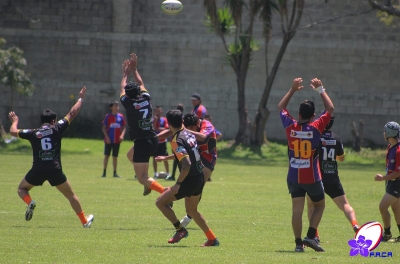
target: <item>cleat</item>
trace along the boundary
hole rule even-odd
[[[320,245],[319,243],[315,238],[311,239],[307,237],[305,237],[303,241],[303,243],[304,245],[313,249],[318,252],[324,252],[324,250]]]
[[[186,228],[186,227],[192,219],[190,218],[186,215],[180,222],[182,226],[182,227]]]
[[[400,236],[396,237],[398,238],[394,238],[394,242],[400,242]]]
[[[94,216],[92,214],[86,217],[87,221],[87,223],[82,225],[84,226],[82,227],[86,228],[90,228],[94,220]]]
[[[168,243],[172,244],[177,243],[183,238],[189,237],[188,236],[188,231],[184,228],[182,228],[181,231],[176,231],[176,232],[173,237],[168,240]]]
[[[145,186],[144,185],[144,189],[143,196],[146,196],[150,194],[151,193],[151,189],[150,189]]]
[[[217,238],[214,240],[207,240],[204,244],[203,242],[202,247],[215,246],[219,246],[220,244],[219,240]]]
[[[33,215],[34,210],[36,206],[36,204],[34,200],[32,200],[28,206],[26,211],[25,216],[26,221],[32,220],[31,219]]]
[[[116,172],[113,176],[115,178],[121,178],[123,177],[119,176]]]
[[[106,174],[104,174],[101,176],[102,178],[106,177]]]
[[[305,250],[304,249],[304,245],[296,245],[295,250],[295,252],[304,252]]]
[[[318,236],[317,236],[316,235],[315,240],[317,240],[318,243],[322,242],[320,241],[320,237]]]
[[[392,238],[392,234],[386,235],[388,234],[383,234],[381,242],[382,241],[383,242],[387,242]]]
[[[175,177],[171,175],[168,176],[164,178],[166,179],[164,180],[169,181],[175,181]]]
[[[353,229],[356,234],[360,228],[360,226],[356,225],[355,226],[354,224]]]

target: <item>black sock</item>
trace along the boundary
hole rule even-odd
[[[388,228],[384,228],[384,232],[386,235],[390,235],[391,234],[390,227],[391,229],[390,225]]]
[[[103,175],[106,175],[106,169],[103,170]]]
[[[296,245],[303,245],[302,239],[300,238],[295,238],[295,241]]]
[[[116,175],[116,169],[114,172],[114,175]]]
[[[311,227],[310,226],[307,233],[307,237],[311,239],[314,239],[316,235],[316,229]]]
[[[190,220],[191,219],[193,218],[191,216],[187,214],[187,216]]]
[[[179,221],[173,224],[176,230],[177,231],[181,231],[183,228],[180,222]]]
[[[400,234],[400,224],[396,225],[398,226],[399,232]]]

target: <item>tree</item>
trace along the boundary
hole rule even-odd
[[[379,1],[383,3],[378,3],[378,1],[370,0],[368,0],[372,8],[380,10],[385,12],[389,14],[390,15],[400,17],[400,4],[398,0],[387,0]]]
[[[7,49],[2,49],[1,47],[7,43],[5,39],[0,38],[0,83],[10,88],[11,90],[11,108],[13,108],[13,90],[20,94],[28,96],[32,95],[34,90],[34,86],[31,82],[29,76],[24,70],[27,64],[26,60],[23,56],[23,51],[17,47],[14,46]]]

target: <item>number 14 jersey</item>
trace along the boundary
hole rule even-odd
[[[287,177],[287,181],[302,184],[311,184],[321,180],[321,176],[318,157],[318,147],[322,133],[332,117],[328,112],[324,112],[321,116],[314,121],[305,123],[300,123],[292,117],[286,109],[283,109],[280,113],[281,120],[283,124],[288,142],[288,146],[289,168]]]

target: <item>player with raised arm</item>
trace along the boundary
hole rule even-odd
[[[187,214],[190,214],[196,223],[206,235],[207,241],[201,246],[219,246],[219,242],[216,236],[208,226],[202,215],[198,212],[197,208],[204,185],[204,176],[202,171],[203,167],[198,150],[195,136],[191,132],[182,126],[182,113],[178,110],[169,110],[166,115],[173,137],[170,143],[174,156],[172,157],[178,160],[180,173],[175,185],[173,186],[158,197],[156,204],[159,209],[170,222],[174,225],[176,232],[172,238],[168,240],[168,243],[176,243],[188,236],[188,231],[182,225],[171,208],[168,204],[173,201],[185,198],[185,205]],[[171,156],[160,156],[155,159],[161,161],[171,159]]]
[[[139,182],[144,186],[144,190],[143,195],[148,195],[153,190],[163,194],[165,188],[162,186],[152,178],[148,177],[149,160],[151,155],[156,151],[158,144],[157,136],[153,128],[152,121],[153,113],[150,95],[146,89],[137,68],[137,55],[132,53],[129,60],[125,60],[122,66],[122,71],[123,75],[120,87],[120,100],[126,111],[126,117],[129,128],[128,132],[131,139],[134,142],[134,146],[129,150],[127,156],[133,164],[135,173]],[[126,83],[130,72],[132,72],[135,82]]]
[[[311,80],[311,87],[320,94],[326,110],[321,116],[314,121],[315,113],[315,107],[312,101],[306,100],[301,103],[299,109],[298,120],[294,119],[289,113],[286,108],[293,94],[299,91],[303,88],[301,78],[295,78],[290,89],[278,104],[278,108],[285,131],[288,142],[288,147],[289,167],[287,177],[287,185],[292,198],[292,226],[295,238],[296,247],[295,252],[304,252],[304,245],[312,248],[316,251],[324,251],[316,238],[316,231],[320,222],[325,206],[325,200],[318,160],[318,147],[323,130],[328,124],[331,118],[334,108],[333,104],[326,92],[320,80],[316,78]],[[302,217],[306,194],[308,194],[314,206],[314,210],[310,218],[307,235],[303,240],[301,239],[302,227]]]
[[[384,232],[382,239],[383,242],[387,242],[392,238],[391,227],[391,216],[388,209],[391,207],[394,215],[397,226],[400,233],[400,161],[400,149],[399,136],[400,125],[397,123],[392,121],[387,123],[384,127],[383,137],[388,142],[386,158],[386,175],[376,174],[375,181],[385,181],[386,191],[379,205],[379,209],[382,217]],[[400,236],[395,239],[395,241],[400,242]]]
[[[62,170],[61,157],[61,145],[62,135],[81,109],[82,103],[85,96],[86,87],[83,87],[80,92],[78,100],[65,117],[57,122],[57,117],[56,113],[49,109],[45,109],[40,117],[42,124],[38,129],[18,129],[18,116],[13,112],[9,112],[9,118],[11,122],[10,135],[28,140],[31,144],[33,152],[33,164],[31,169],[22,180],[18,187],[18,194],[23,201],[28,205],[25,215],[25,220],[30,221],[37,203],[31,197],[29,192],[33,187],[42,185],[47,180],[51,186],[55,186],[69,201],[72,208],[79,218],[84,228],[90,228],[95,217],[92,215],[85,216],[78,198],[73,191],[70,184]]]

